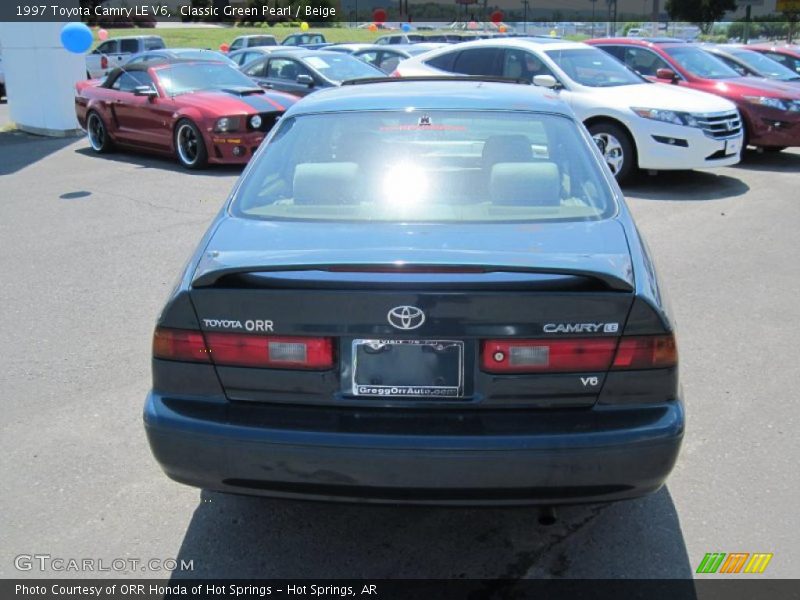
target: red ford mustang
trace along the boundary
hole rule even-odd
[[[278,118],[298,99],[288,94],[264,90],[249,78],[227,64],[211,62],[178,61],[164,64],[137,64],[114,70],[102,81],[82,81],[76,84],[76,113],[80,124],[87,132],[91,148],[98,153],[108,152],[116,145],[175,155],[183,166],[191,169],[200,168],[209,163],[243,164],[247,162]]]

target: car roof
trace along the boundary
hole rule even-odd
[[[454,77],[424,78],[390,78],[369,80],[339,87],[322,89],[308,96],[291,108],[287,115],[380,110],[404,110],[411,106],[418,109],[487,110],[515,110],[549,112],[573,118],[571,109],[552,90],[523,84],[485,80],[478,78],[458,78]],[[491,103],[487,102],[487,98],[491,98]]]
[[[582,49],[588,47],[581,42],[574,42],[549,38],[517,37],[512,38],[504,38],[482,39],[478,40],[461,42],[454,45],[444,45],[441,49],[462,49],[486,46],[493,47],[502,47],[528,49],[548,50],[553,49]]]
[[[654,42],[648,40],[654,38],[639,38],[633,37],[629,38],[625,37],[618,37],[614,38],[596,38],[586,41],[590,44],[613,44],[648,47],[653,48],[678,46],[683,47],[697,45],[684,41]]]
[[[300,59],[317,56],[345,56],[346,54],[339,52],[322,49],[309,49],[302,47],[294,47],[297,49],[289,50],[285,49],[271,53],[271,56],[278,56],[283,52],[289,52],[293,58],[300,58]]]
[[[348,42],[342,42],[338,43],[332,44],[325,49],[328,50],[332,48],[339,48],[350,49],[354,51],[358,51],[367,48],[380,47],[384,47],[382,46],[370,43]]]

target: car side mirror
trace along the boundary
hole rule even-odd
[[[136,86],[133,92],[135,96],[146,97],[152,100],[158,97],[158,92],[153,88],[149,86]]]
[[[535,75],[532,80],[535,86],[543,87],[551,89],[556,89],[561,86],[558,81],[554,76],[550,75]]]
[[[306,85],[309,87],[314,87],[315,81],[310,75],[306,74],[299,74],[296,78],[296,82],[302,85]]]
[[[656,78],[660,80],[667,80],[675,84],[678,80],[678,76],[672,69],[664,68],[659,68],[656,72]]]

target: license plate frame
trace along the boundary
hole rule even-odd
[[[388,398],[411,397],[421,399],[456,399],[464,397],[465,357],[465,341],[457,340],[376,339],[353,339],[352,344],[351,392],[354,397],[369,398]],[[419,348],[421,353],[428,347],[433,354],[455,352],[455,365],[453,365],[453,356],[448,357],[448,365],[441,360],[436,361],[438,369],[446,369],[447,373],[441,370],[437,374],[445,379],[444,385],[437,385],[435,381],[420,383],[416,382],[370,383],[359,381],[359,350],[361,346],[367,346],[376,351],[388,347],[392,349],[396,347],[406,349],[414,347]]]

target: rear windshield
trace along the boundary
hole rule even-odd
[[[249,169],[233,201],[232,212],[238,216],[262,219],[457,222],[593,220],[609,217],[616,208],[599,162],[592,154],[591,141],[581,133],[575,121],[565,117],[521,111],[425,111],[409,109],[401,112],[388,111],[303,115],[281,121],[277,132]]]
[[[277,45],[277,39],[273,36],[252,36],[249,40],[248,44],[250,47],[269,46]]]

